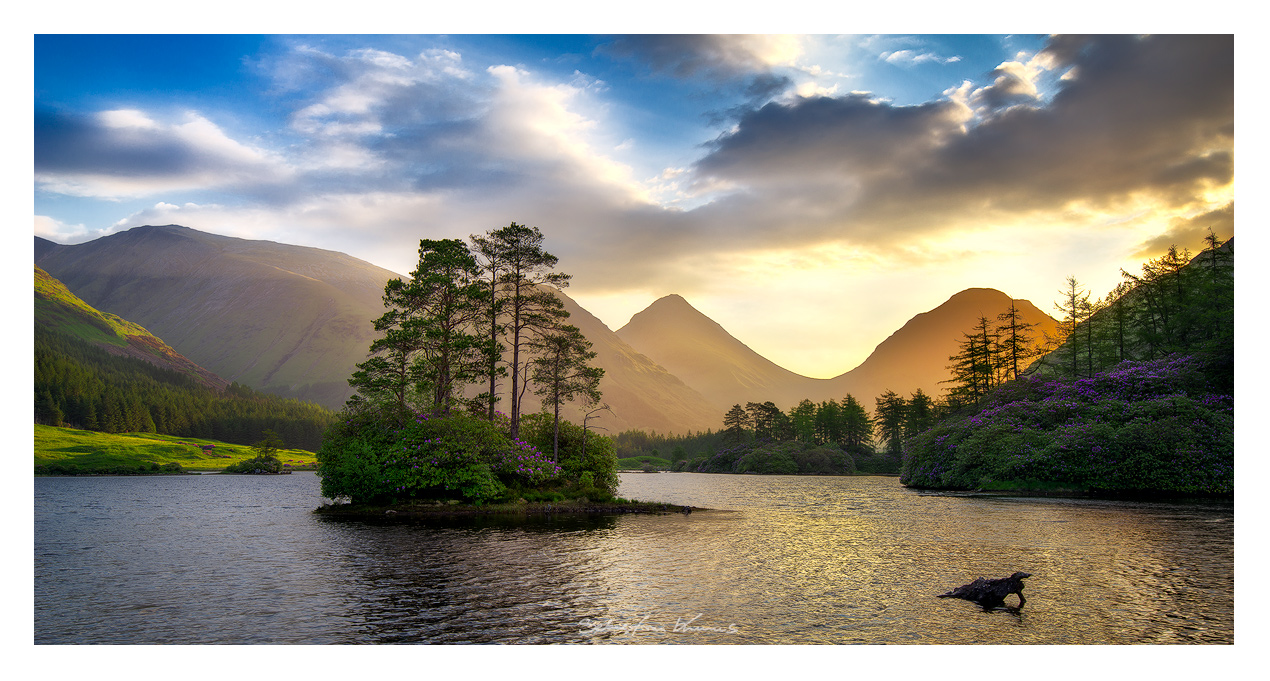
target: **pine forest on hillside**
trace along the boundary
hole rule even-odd
[[[130,357],[119,357],[89,343],[36,326],[34,332],[35,347],[34,382],[35,423],[109,433],[146,432],[219,440],[246,446],[261,440],[266,430],[276,431],[287,447],[315,451],[321,444],[323,433],[334,419],[334,413],[315,404],[258,393],[247,386],[232,384],[224,391],[213,390],[188,375]]]

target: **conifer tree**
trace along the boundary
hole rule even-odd
[[[1087,316],[1087,312],[1089,308],[1088,298],[1089,294],[1080,284],[1073,275],[1066,278],[1066,286],[1058,291],[1062,297],[1054,306],[1064,316],[1060,321],[1063,339],[1075,341],[1074,337],[1078,326]],[[1073,342],[1068,344],[1071,351],[1070,370],[1070,377],[1075,378],[1078,373],[1078,360],[1077,343]]]
[[[873,423],[863,405],[849,393],[842,402],[841,408],[843,428],[841,443],[853,454],[863,454],[868,452],[873,436]]]
[[[495,261],[501,265],[496,297],[510,344],[511,356],[508,366],[510,377],[510,430],[513,437],[518,437],[522,401],[528,382],[527,346],[532,338],[550,333],[557,329],[568,315],[561,300],[547,287],[562,289],[569,284],[570,275],[553,271],[558,259],[543,249],[543,235],[538,229],[512,223],[507,227],[494,230],[487,235]]]
[[[997,332],[1001,339],[1000,346],[1004,369],[1005,380],[1012,380],[1018,377],[1022,363],[1035,355],[1034,340],[1031,331],[1036,325],[1024,321],[1013,299],[1011,299],[1009,308],[998,316]]]
[[[896,455],[901,452],[904,433],[904,426],[906,419],[907,404],[903,397],[888,389],[884,394],[876,398],[876,420],[879,430],[879,436],[886,442],[886,450],[888,454]]]
[[[532,377],[536,384],[535,393],[543,398],[543,406],[553,409],[553,460],[558,461],[560,409],[564,402],[580,399],[586,408],[598,403],[601,397],[599,383],[604,373],[603,369],[588,365],[598,354],[591,350],[592,343],[585,338],[577,327],[565,324],[559,330],[538,337],[532,345],[539,354],[532,362],[534,368]]]

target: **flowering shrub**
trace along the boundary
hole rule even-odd
[[[1024,377],[1006,385],[986,399],[980,412],[948,419],[905,443],[901,482],[909,486],[941,488],[1025,487],[1048,484],[1095,491],[1141,491],[1213,494],[1233,492],[1233,398],[1208,392],[1202,367],[1191,357],[1174,356],[1149,362],[1127,362],[1091,378],[1066,382]]]
[[[616,450],[613,439],[593,432],[584,433],[582,426],[561,420],[559,436],[559,477],[561,482],[570,487],[573,491],[594,501],[606,500],[616,493],[619,483]],[[546,454],[552,453],[555,442],[554,422],[550,415],[541,413],[523,416],[520,425],[520,433],[527,447],[533,447]],[[582,442],[585,434],[585,448]]]

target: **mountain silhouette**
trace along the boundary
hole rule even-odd
[[[822,379],[803,376],[779,367],[749,348],[678,295],[665,296],[634,316],[616,334],[701,393],[717,409],[726,409],[732,405],[770,401],[786,411],[803,399],[820,402],[832,399],[841,401],[849,393],[870,409],[876,397],[889,389],[905,397],[920,389],[935,398],[944,392],[950,356],[958,352],[960,344],[982,315],[995,324],[998,315],[1008,309],[1012,298],[995,289],[973,288],[958,293],[936,308],[916,315],[878,346],[861,365],[837,377]],[[1031,333],[1038,342],[1046,331],[1053,335],[1058,323],[1026,300],[1013,301],[1024,321],[1037,324]]]

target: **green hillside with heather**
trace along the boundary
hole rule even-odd
[[[128,433],[112,434],[49,426],[36,425],[34,431],[34,464],[36,474],[153,473],[177,463],[181,470],[194,471],[222,470],[232,464],[251,458],[257,453],[249,446],[201,438],[192,438],[150,433]],[[313,467],[316,462],[314,453],[302,450],[287,449],[277,451],[277,457],[289,468]],[[213,449],[204,450],[209,444]]]
[[[261,393],[243,385],[228,383],[182,356],[143,327],[117,316],[100,312],[71,293],[57,280],[36,266],[34,282],[35,309],[33,331],[34,359],[33,389],[36,426],[62,427],[107,434],[138,432],[161,434],[182,438],[200,438],[245,445],[260,441],[267,431],[277,432],[285,446],[317,450],[326,427],[335,419],[334,412],[315,404]],[[107,460],[84,459],[108,467],[115,465]]]
[[[1209,248],[1195,258],[1171,248],[1166,256],[1144,264],[1141,275],[1124,273],[1126,283],[1105,300],[1092,301],[1074,279],[1069,279],[1065,342],[1017,379],[1005,382],[930,428],[903,441],[902,483],[917,488],[999,490],[1127,495],[1231,495],[1234,490],[1234,240],[1222,244],[1212,237]],[[986,355],[974,364],[988,367],[985,376],[991,376],[991,357]],[[967,356],[981,352],[967,342]]]
[[[113,354],[140,359],[161,368],[170,369],[187,375],[205,386],[216,389],[225,389],[229,383],[186,358],[141,326],[116,315],[100,312],[75,295],[61,282],[36,265],[34,269],[34,312],[35,324],[49,330],[102,348]]]

